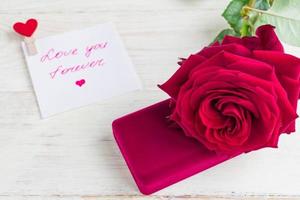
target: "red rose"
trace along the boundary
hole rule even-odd
[[[176,72],[168,81],[159,87],[171,96],[174,103],[174,107],[170,116],[184,131],[186,135],[195,138],[209,149],[219,152],[234,153],[247,152],[265,147],[277,147],[279,137],[281,133],[289,133],[295,131],[296,109],[299,91],[300,59],[284,53],[283,48],[271,25],[265,25],[258,28],[255,37],[249,37],[239,38],[226,36],[221,44],[216,43],[203,49],[198,53],[191,56],[180,63],[181,67]]]

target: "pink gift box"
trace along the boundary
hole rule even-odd
[[[171,126],[172,125],[168,117],[170,113],[169,100],[166,100],[153,105],[115,120],[112,125],[115,139],[135,181],[140,191],[144,194],[150,194],[162,189],[181,180],[207,169],[216,165],[233,157],[223,154],[218,154],[205,148],[202,144],[192,138],[185,136],[182,130],[177,127]]]

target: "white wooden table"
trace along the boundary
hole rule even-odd
[[[220,199],[224,197],[236,199],[300,199],[300,133],[281,137],[280,150],[266,149],[241,156],[174,185],[146,198],[139,193],[114,141],[111,130],[111,123],[114,118],[167,98],[167,96],[156,87],[156,83],[163,83],[176,69],[177,56],[186,56],[209,43],[219,30],[227,25],[220,15],[228,2],[227,0],[154,0],[149,1],[135,0],[53,0],[49,1],[31,0],[1,0],[0,7],[0,199],[16,200],[20,199],[41,200],[87,200],[108,199],[112,200],[127,199],[206,199]],[[41,37],[78,29],[109,21],[115,23],[144,86],[143,90],[124,95],[110,100],[58,115],[45,120],[41,120],[29,76],[20,47],[20,38],[13,33],[11,27],[14,22],[26,20],[31,17],[37,18],[40,23],[37,35]]]

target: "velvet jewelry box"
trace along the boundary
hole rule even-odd
[[[115,139],[134,179],[140,191],[144,194],[150,194],[162,189],[181,180],[207,169],[231,158],[235,157],[222,154],[218,154],[205,148],[203,145],[194,139],[186,136],[181,129],[170,126],[170,122],[168,118],[171,111],[169,105],[169,100],[165,100],[115,120],[112,125]]]

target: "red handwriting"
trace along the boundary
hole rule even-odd
[[[95,50],[103,49],[107,47],[107,42],[102,42],[104,43],[99,43],[92,45],[87,46],[85,50],[85,56],[88,57],[93,53],[91,52],[97,51]]]
[[[61,65],[56,68],[56,69],[49,73],[50,77],[53,79],[57,77],[59,75],[65,75],[71,73],[77,72],[83,70],[85,70],[89,68],[93,68],[95,67],[102,66],[106,63],[104,63],[104,59],[95,59],[97,60],[90,61],[84,64],[75,65],[70,67],[65,67]]]
[[[65,57],[73,55],[77,55],[78,53],[78,49],[76,48],[64,51],[57,51],[53,48],[52,48],[46,53],[48,54],[43,55],[40,60],[41,62],[50,61],[55,59],[59,59]]]
[[[47,53],[43,55],[40,59],[41,62],[56,60],[66,57],[70,56],[74,56],[78,55],[78,51],[80,51],[76,48],[74,48],[67,50],[60,50],[58,51],[53,48],[50,48]],[[85,53],[84,54],[86,58],[90,57],[92,53],[98,50],[107,48],[108,42],[101,42],[99,43],[94,44],[90,45],[87,45],[83,53]]]

